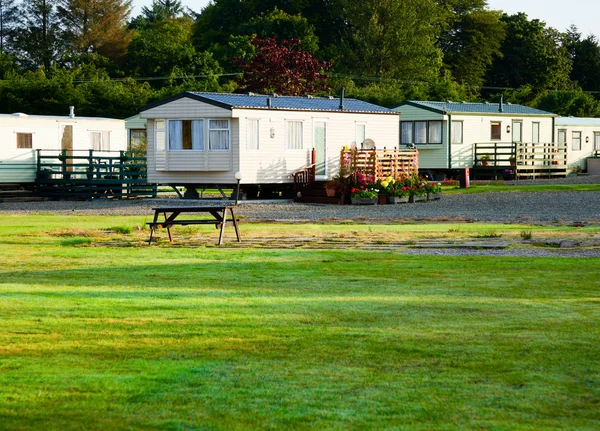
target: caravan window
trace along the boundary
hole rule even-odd
[[[92,150],[99,151],[110,151],[110,132],[106,131],[90,131],[90,146]]]
[[[576,151],[581,150],[581,131],[573,131],[572,134],[572,150]]]
[[[594,132],[594,150],[596,151],[600,151],[600,132]]]
[[[18,133],[16,134],[17,138],[17,148],[20,149],[32,149],[32,133]]]
[[[221,150],[226,151],[230,149],[230,139],[229,120],[209,120],[209,150]]]
[[[204,151],[204,120],[169,120],[168,124],[169,150],[193,150]]]
[[[501,122],[491,122],[491,140],[500,140],[501,138]]]
[[[451,143],[454,144],[462,144],[463,142],[463,122],[461,121],[452,121],[451,125],[452,129],[452,139]]]
[[[247,128],[247,151],[254,151],[259,150],[259,119],[248,119]]]
[[[286,150],[303,150],[303,125],[302,121],[287,121]]]

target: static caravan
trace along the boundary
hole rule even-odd
[[[534,143],[553,142],[553,127],[555,115],[549,112],[509,103],[483,103],[420,101],[406,101],[393,109],[401,113],[400,132],[400,145],[415,146],[419,151],[419,168],[428,170],[442,174],[454,170],[474,167],[477,162],[475,154],[475,144],[491,144],[498,145],[503,143],[508,146],[521,142]]]
[[[566,143],[568,156],[567,161],[569,168],[574,169],[580,168],[586,171],[588,158],[600,155],[600,118],[557,117],[555,121],[555,134],[557,142]]]
[[[84,150],[111,151],[127,149],[125,124],[123,120],[106,118],[84,117],[76,117],[72,108],[69,116],[55,116],[29,115],[21,113],[11,114],[0,114],[0,183],[34,183],[36,175],[36,150],[67,150],[71,151]]]
[[[378,148],[395,148],[399,143],[398,112],[355,99],[337,98],[295,97],[270,95],[208,93],[186,92],[141,108],[141,117],[148,120],[147,150],[148,158],[148,180],[152,183],[194,187],[237,184],[236,173],[245,192],[251,196],[259,189],[290,190],[292,174],[312,163],[312,155],[315,148],[317,179],[328,179],[339,172],[340,151],[343,147],[360,144],[368,139],[372,140]]]

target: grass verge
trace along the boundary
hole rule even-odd
[[[97,235],[133,235],[142,218],[24,216],[3,218],[0,231],[0,429],[209,429],[213,430],[260,429],[597,429],[600,421],[599,309],[597,259],[410,256],[358,250],[257,250],[251,249],[142,247],[123,249],[84,246],[64,240],[89,239]],[[350,229],[366,235],[378,230],[404,234],[409,227],[305,225],[244,225],[247,230],[312,234]],[[452,225],[412,226],[421,236],[437,232],[471,236],[475,231],[518,236],[529,226]],[[71,233],[67,237],[54,234],[65,228]]]

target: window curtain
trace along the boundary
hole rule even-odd
[[[411,122],[402,122],[401,125],[401,143],[406,145],[413,144],[413,139],[412,135],[413,127],[413,123]]]
[[[169,120],[168,125],[169,146],[169,150],[182,150],[182,121],[178,120]]]
[[[229,150],[229,120],[209,120],[209,150]]]
[[[247,150],[254,151],[259,149],[259,120],[253,119],[249,119],[247,125],[248,130],[247,143]]]
[[[196,150],[203,151],[204,149],[204,120],[193,120],[191,124],[192,130],[192,150]]]
[[[600,133],[598,132],[594,132],[594,150],[600,150]]]
[[[442,140],[442,122],[440,121],[430,121],[429,124],[429,141],[427,141],[431,144],[441,144]]]
[[[452,143],[454,144],[458,144],[463,143],[463,122],[459,121],[453,121],[452,124]]]
[[[302,140],[302,122],[290,121],[288,124],[288,142],[287,149],[303,149]]]
[[[424,121],[416,121],[414,124],[414,140],[416,144],[426,144],[427,142],[427,123]]]
[[[355,139],[355,144],[357,148],[361,146],[361,145],[364,141],[366,137],[365,125],[363,124],[358,124],[357,126],[356,124]]]

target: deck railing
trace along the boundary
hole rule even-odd
[[[144,154],[125,151],[64,150],[37,150],[36,192],[42,196],[58,199],[90,199],[100,197],[111,197],[156,196],[156,185],[148,184],[146,158]]]
[[[418,174],[418,151],[414,149],[400,150],[395,148],[390,150],[385,148],[381,149],[360,150],[356,149],[342,149],[340,155],[340,170],[343,172],[360,172],[373,177],[375,181],[379,179],[390,177],[398,179],[414,174]]]

